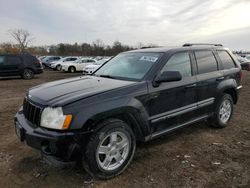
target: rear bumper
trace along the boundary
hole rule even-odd
[[[235,89],[238,91],[240,91],[243,87],[244,86],[240,85]]]
[[[240,85],[236,87],[236,101],[234,103],[236,104],[238,101],[241,90],[243,87],[244,86]]]
[[[27,145],[31,147],[39,150],[46,155],[54,156],[63,160],[64,161],[70,161],[75,160],[77,156],[81,155],[81,149],[84,144],[84,138],[87,133],[73,132],[61,132],[53,131],[40,127],[32,125],[26,120],[21,109],[15,116],[14,123],[15,121],[15,127],[17,135],[22,142],[25,141]]]
[[[43,68],[42,67],[40,68],[35,69],[35,74],[39,74],[43,73]]]

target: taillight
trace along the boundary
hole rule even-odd
[[[42,62],[39,60],[35,62],[38,63],[36,64],[42,65]]]
[[[250,71],[250,63],[248,63],[248,67],[247,71]]]

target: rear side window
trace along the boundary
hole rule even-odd
[[[0,64],[4,63],[5,59],[5,57],[4,56],[0,56]]]
[[[10,57],[12,56],[8,57],[8,63],[11,64],[17,64],[21,63],[21,59],[18,57]]]
[[[188,52],[180,52],[182,53],[177,53],[172,56],[168,61],[161,71],[161,73],[165,71],[179,71],[183,78],[184,77],[188,77],[192,76],[191,66],[189,54]]]
[[[229,52],[223,51],[217,51],[223,65],[224,69],[236,68],[235,67],[235,65],[233,60],[229,54],[227,53]]]
[[[207,73],[215,71],[217,71],[217,63],[215,58],[212,52],[213,51],[195,51],[195,55],[197,62],[198,70],[199,74]]]

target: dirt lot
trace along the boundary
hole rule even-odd
[[[186,128],[182,129],[175,133],[147,143],[139,144],[134,160],[127,170],[121,175],[111,180],[105,181],[92,180],[80,166],[71,167],[63,169],[50,165],[43,160],[39,152],[35,151],[23,143],[19,142],[14,132],[13,119],[14,115],[20,106],[27,89],[38,84],[50,81],[80,75],[80,74],[69,74],[50,71],[47,71],[43,74],[38,76],[32,80],[24,80],[17,78],[0,78],[0,182],[0,187],[214,187],[250,187],[250,123],[249,119],[250,105],[250,72],[244,72],[243,83],[243,90],[229,127],[220,130],[210,128],[204,123],[196,124]]]

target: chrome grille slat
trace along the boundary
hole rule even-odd
[[[43,109],[33,104],[25,98],[23,104],[23,112],[26,119],[33,124],[37,126],[39,126],[40,122],[40,114],[42,110]]]

